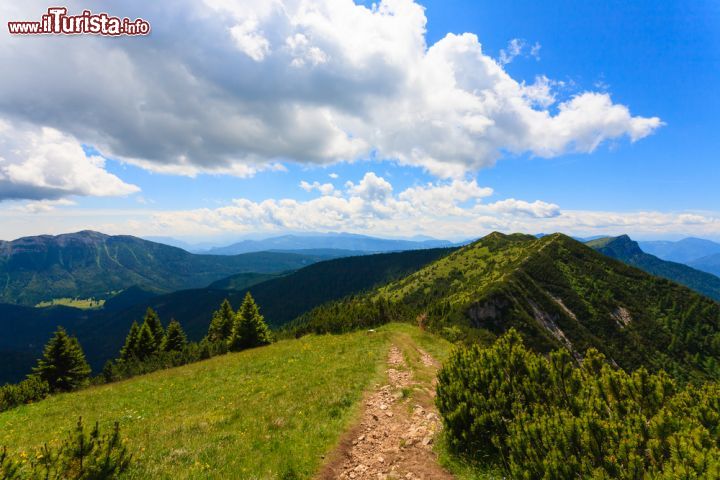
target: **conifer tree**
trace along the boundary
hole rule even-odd
[[[148,325],[152,334],[154,341],[154,347],[153,351],[158,351],[161,347],[162,342],[164,337],[164,331],[160,320],[157,314],[152,308],[148,307],[144,319],[144,324]]]
[[[52,338],[45,347],[43,356],[33,370],[33,375],[46,382],[52,391],[71,391],[83,385],[87,380],[91,370],[87,362],[83,351],[77,339],[68,335],[63,327],[58,327]]]
[[[225,299],[221,305],[219,310],[214,312],[208,331],[208,339],[212,342],[226,341],[231,337],[235,314],[228,299]]]
[[[140,328],[137,322],[133,322],[126,338],[125,343],[121,350],[120,355],[121,360],[128,360],[134,357],[137,357],[137,353],[138,339]]]
[[[148,323],[143,323],[139,330],[137,343],[136,356],[140,361],[145,359],[157,351],[157,349],[154,336]]]
[[[231,336],[228,342],[229,350],[236,351],[263,345],[270,343],[270,333],[262,315],[260,314],[258,306],[249,292],[245,296],[243,303],[240,308],[235,317]]]
[[[167,352],[174,351],[182,351],[187,344],[187,338],[179,322],[174,319],[172,319],[168,325],[162,347],[162,350]]]

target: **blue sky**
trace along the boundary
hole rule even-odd
[[[444,31],[476,31],[489,52],[498,52],[512,37],[542,44],[541,60],[519,59],[506,68],[512,75],[529,80],[539,72],[552,78],[573,80],[580,90],[594,89],[597,82],[605,83],[614,100],[630,106],[634,113],[659,116],[668,125],[637,144],[601,149],[591,155],[573,155],[547,162],[522,158],[500,163],[495,169],[483,171],[479,176],[505,194],[539,196],[572,208],[625,210],[646,209],[676,210],[691,209],[717,209],[720,204],[718,155],[720,139],[717,134],[720,99],[716,87],[720,79],[720,3],[709,1],[622,1],[590,2],[564,1],[542,2],[509,0],[505,2],[426,2],[429,18],[428,37],[431,41],[442,36]]]
[[[720,239],[720,169],[717,164],[720,99],[720,5],[715,2],[421,1],[426,19],[425,45],[449,44],[443,55],[462,93],[485,99],[483,90],[495,73],[479,73],[487,56],[520,88],[536,85],[544,77],[552,102],[520,94],[529,107],[556,118],[564,103],[589,92],[610,97],[610,106],[628,108],[627,116],[589,106],[561,125],[549,124],[546,143],[542,127],[530,138],[517,112],[498,109],[489,121],[507,125],[489,141],[465,125],[462,102],[444,117],[416,106],[434,102],[433,89],[417,87],[399,71],[415,69],[412,46],[377,64],[373,60],[411,37],[421,23],[410,0],[389,1],[385,6],[416,21],[396,19],[395,31],[408,26],[408,35],[386,33],[378,12],[349,39],[320,35],[309,22],[299,44],[278,16],[232,0],[206,0],[206,11],[218,15],[214,30],[197,22],[198,7],[190,8],[177,18],[139,2],[108,2],[107,12],[150,19],[154,33],[144,38],[12,38],[4,31],[0,43],[16,47],[0,54],[0,62],[17,70],[9,80],[0,81],[0,108],[0,158],[0,217],[4,224],[0,238],[92,228],[115,233],[176,236],[193,240],[224,240],[266,232],[343,230],[384,236],[474,237],[495,230],[537,232],[558,230],[579,235],[628,233],[638,238],[676,238],[689,235]],[[112,57],[115,61],[90,72],[98,81],[58,74],[23,87],[23,78],[37,78],[44,60]],[[1,17],[16,20],[37,18],[46,6],[34,0],[24,7],[0,6]],[[303,67],[317,73],[288,78],[279,52],[290,48]],[[460,58],[477,45],[466,37],[450,45],[447,34],[476,34],[483,56]],[[376,51],[354,51],[377,34],[393,37]],[[358,12],[349,8],[321,9],[333,22]],[[253,129],[261,121],[264,133],[243,143],[234,139]],[[32,94],[32,88],[60,92],[60,114],[57,99]],[[41,170],[44,181],[29,180],[16,172]],[[323,123],[327,111],[341,131],[339,135]],[[187,99],[196,95],[208,105],[201,111]],[[177,21],[185,25],[182,42],[175,40]],[[180,66],[202,81],[185,82]],[[156,51],[177,63],[152,61]],[[85,158],[75,158],[74,144],[84,146]],[[81,1],[69,4],[71,10],[95,6]],[[210,128],[218,118],[225,137]],[[152,104],[153,116],[144,116],[143,106]],[[240,112],[238,123],[221,120]],[[287,116],[293,105],[299,105],[297,116]],[[53,177],[53,166],[69,164]],[[192,130],[177,127],[198,120]],[[598,138],[598,145],[584,145],[588,138]],[[199,50],[195,58],[184,42]],[[412,87],[395,92],[403,81]],[[110,107],[117,116],[103,118]],[[429,122],[438,127],[422,133]],[[406,115],[408,127],[397,127]]]

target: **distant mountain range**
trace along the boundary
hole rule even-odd
[[[720,277],[720,243],[698,238],[687,238],[679,241],[663,241],[639,242],[640,246],[643,250],[660,258],[685,264]]]
[[[357,253],[376,253],[437,248],[446,248],[454,245],[450,241],[429,239],[417,240],[408,240],[386,239],[354,234],[339,233],[337,234],[296,235],[286,235],[268,238],[263,240],[244,240],[225,247],[211,248],[206,253],[214,255],[232,255],[262,251],[296,251],[318,249],[324,249],[343,250]]]
[[[715,300],[720,302],[720,278],[707,272],[696,269],[684,264],[664,260],[641,250],[640,243],[632,240],[626,234],[618,237],[606,237],[586,242],[586,244],[606,255],[657,276],[665,278],[686,286]]]
[[[696,269],[718,276],[720,276],[720,243],[714,242],[707,240],[695,238],[689,238],[676,242],[645,242],[641,243],[642,248],[662,258],[677,261],[688,265]]]
[[[90,230],[76,233],[53,236],[47,235],[21,238],[13,241],[0,241],[0,302],[29,305],[60,298],[107,298],[118,292],[134,285],[159,293],[206,286],[213,281],[241,272],[274,273],[298,269],[324,259],[341,255],[336,252],[287,253],[283,252],[259,252],[223,257],[192,254],[182,249],[129,236],[110,236]]]
[[[695,268],[712,274],[720,277],[720,254],[714,254],[693,261],[688,264]]]
[[[705,257],[720,254],[720,243],[714,242],[709,240],[689,237],[678,241],[639,241],[638,244],[643,251],[664,260],[687,264],[697,261]]]

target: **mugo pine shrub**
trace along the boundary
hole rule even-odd
[[[128,469],[131,463],[131,457],[120,436],[118,422],[109,434],[101,435],[97,422],[88,434],[80,418],[76,426],[65,440],[57,448],[45,445],[30,453],[24,452],[17,453],[17,458],[12,457],[4,447],[0,452],[0,480],[103,480],[116,478]]]
[[[436,399],[450,447],[458,454],[479,462],[499,462],[511,478],[524,479],[693,479],[720,478],[720,386],[716,383],[681,388],[666,373],[651,374],[642,368],[630,373],[611,367],[602,354],[590,349],[579,366],[566,350],[555,351],[547,357],[528,351],[517,332],[511,330],[488,349],[475,346],[457,348],[439,373]]]

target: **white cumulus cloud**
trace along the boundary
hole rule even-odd
[[[78,140],[53,128],[19,124],[15,122],[4,121],[0,117],[0,200],[24,199],[37,200],[56,200],[68,195],[93,196],[113,196],[126,195],[139,191],[138,187],[124,182],[116,176],[106,171],[104,158],[97,155],[87,156]],[[54,206],[68,204],[61,202],[36,202],[27,204],[26,209],[37,211],[45,210]]]
[[[493,164],[505,152],[551,158],[569,152],[591,152],[604,142],[625,137],[634,142],[650,134],[662,124],[658,117],[633,115],[627,107],[613,102],[607,93],[586,92],[557,104],[551,81],[542,80],[528,87],[510,76],[500,63],[486,53],[475,33],[448,34],[432,45],[427,44],[424,7],[411,0],[383,0],[369,8],[349,0],[274,0],[263,2],[244,0],[156,0],[108,0],[102,9],[114,15],[146,18],[152,23],[152,35],[146,38],[53,37],[21,38],[0,32],[0,64],[8,66],[0,77],[0,116],[51,128],[116,158],[158,172],[190,175],[205,172],[245,176],[289,162],[324,165],[370,156],[423,168],[439,177],[461,178],[467,173]],[[39,18],[45,7],[28,2],[2,2],[0,17],[20,20]],[[70,0],[67,5],[71,13],[97,9],[96,1]],[[506,50],[507,60],[524,48],[537,56],[539,45],[530,47],[517,41]]]
[[[303,180],[300,183],[300,187],[307,192],[312,192],[310,191],[316,190],[324,195],[328,195],[332,194],[335,189],[334,184],[328,183],[322,184],[316,181],[312,183]]]
[[[438,182],[407,188],[396,194],[391,183],[373,172],[367,172],[358,183],[348,182],[344,189],[329,189],[324,193],[321,183],[301,181],[300,187],[307,191],[318,191],[319,196],[306,201],[290,199],[269,199],[259,202],[241,198],[233,200],[231,204],[219,208],[155,213],[148,223],[158,231],[203,232],[207,235],[231,231],[242,233],[264,231],[345,231],[392,235],[414,235],[419,233],[455,237],[475,231],[479,231],[514,218],[550,218],[560,215],[559,207],[542,201],[528,202],[512,199],[484,204],[485,199],[493,194],[492,189],[479,186],[475,180],[458,179]]]

